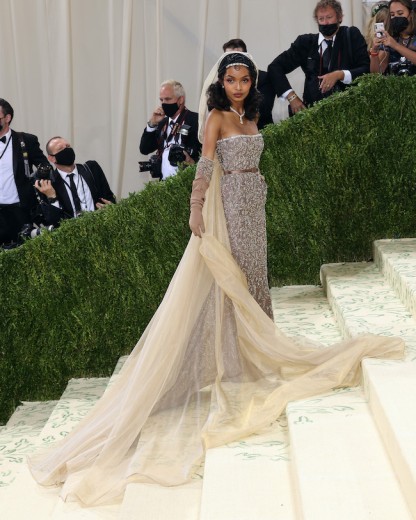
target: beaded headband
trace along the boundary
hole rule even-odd
[[[253,77],[257,80],[257,69],[254,63],[247,55],[240,52],[231,52],[226,54],[220,63],[218,67],[218,75],[223,74],[227,68],[234,66],[243,66],[248,68]]]

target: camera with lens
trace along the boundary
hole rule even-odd
[[[415,68],[409,60],[408,60],[403,56],[398,60],[400,61],[393,62],[389,64],[389,72],[392,74],[399,76],[409,75],[414,75],[415,73]]]
[[[39,224],[41,225],[26,223],[28,224],[24,224],[19,234],[19,238],[22,240],[33,238],[40,235],[41,234],[45,231],[51,231],[55,228],[54,227],[53,225],[46,226],[42,224]]]
[[[46,180],[50,180],[52,181],[54,179],[53,174],[53,167],[48,163],[42,163],[38,165],[37,169],[34,174],[34,179],[39,181]]]
[[[157,154],[151,155],[148,161],[138,161],[139,167],[139,172],[150,172],[152,178],[162,178],[162,173],[161,168],[162,164],[161,157]]]
[[[171,165],[176,167],[180,163],[185,161],[186,157],[184,151],[186,151],[190,156],[193,150],[186,147],[186,143],[187,137],[189,133],[190,125],[183,124],[180,129],[178,133],[181,135],[183,144],[175,143],[170,146],[169,151],[168,159]]]

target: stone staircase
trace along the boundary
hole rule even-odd
[[[22,404],[4,427],[0,427],[0,520],[7,520],[133,520],[416,520],[416,239],[378,240],[374,245],[374,263],[327,264],[321,268],[322,287],[296,286],[271,289],[276,324],[289,335],[302,335],[327,345],[361,333],[402,336],[407,343],[406,359],[402,361],[363,360],[363,385],[357,388],[340,389],[308,399],[289,403],[285,415],[276,420],[270,427],[248,438],[207,451],[203,476],[198,476],[186,486],[171,488],[141,484],[129,484],[122,505],[83,509],[74,503],[62,503],[56,489],[40,489],[33,481],[25,465],[25,457],[39,446],[51,443],[65,433],[84,416],[108,386],[108,379],[72,380],[58,402]],[[116,377],[123,360],[120,361],[110,382]]]

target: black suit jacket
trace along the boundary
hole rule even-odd
[[[323,98],[319,88],[318,76],[321,75],[321,59],[318,46],[318,34],[305,34],[298,37],[288,50],[280,54],[268,67],[268,74],[277,96],[281,96],[285,92],[292,89],[286,75],[300,66],[305,74],[305,81],[303,97],[304,104],[309,105]],[[337,70],[350,70],[353,79],[369,71],[369,58],[365,40],[358,28],[341,26],[338,30],[333,47],[329,72]],[[343,90],[346,86],[341,82],[337,82],[335,90]]]
[[[23,139],[28,157],[29,168],[31,174],[33,171],[33,166],[37,166],[42,163],[48,164],[48,160],[41,150],[38,138],[34,135],[22,132],[17,132],[11,129],[11,136],[13,148],[13,169],[15,181],[21,205],[26,212],[33,212],[37,202],[33,185],[34,182],[32,178],[28,178],[25,171],[25,166],[23,154],[23,148],[21,144],[21,137]]]
[[[76,164],[78,172],[89,187],[95,205],[102,198],[109,200],[114,203],[116,202],[115,197],[109,186],[108,182],[102,169],[96,161],[91,160],[86,162],[86,165],[80,164]],[[60,209],[46,202],[43,212],[47,224],[58,225],[60,220],[74,217],[74,211],[64,182],[59,173],[55,170],[52,184],[56,192],[57,198],[60,204]]]
[[[168,121],[169,118],[165,117],[157,126],[156,130],[149,132],[145,129],[142,135],[139,148],[142,155],[147,155],[156,151],[160,154],[163,152],[164,144],[164,139],[163,130]],[[190,126],[189,134],[186,138],[182,138],[182,144],[191,150],[190,155],[195,162],[198,160],[201,149],[201,144],[198,139],[198,113],[187,110],[183,123]]]
[[[275,98],[276,94],[266,71],[259,70],[259,74],[258,79],[257,88],[262,95],[262,99],[259,110],[260,114],[259,120],[257,124],[258,128],[260,129],[264,128],[265,125],[273,123],[272,112]]]

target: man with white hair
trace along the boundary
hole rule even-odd
[[[140,140],[140,151],[144,156],[156,151],[156,155],[150,160],[151,176],[162,180],[176,174],[179,163],[194,164],[198,159],[201,148],[198,138],[198,114],[187,109],[185,105],[185,92],[182,84],[174,80],[167,80],[162,83],[160,89],[160,104],[152,113]],[[147,168],[144,165],[143,170]]]

